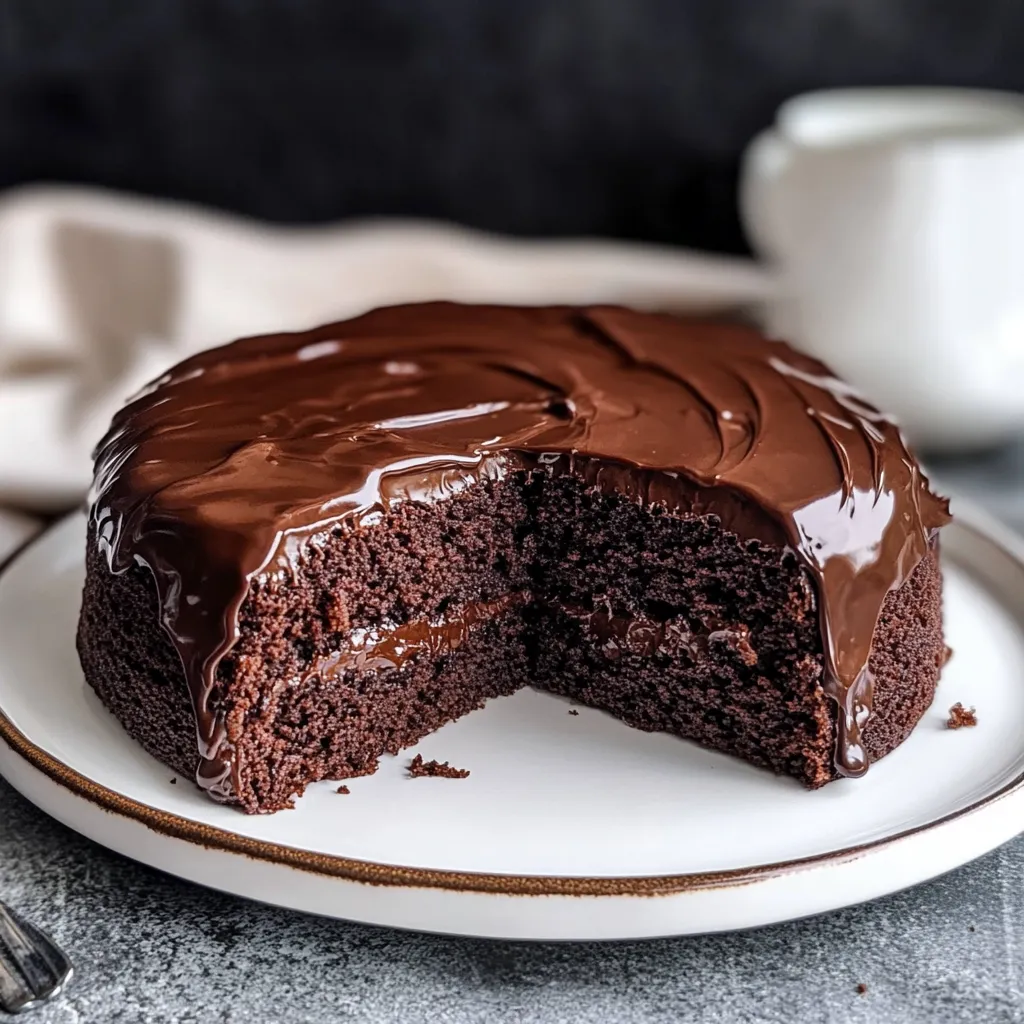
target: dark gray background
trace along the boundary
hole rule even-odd
[[[786,97],[809,88],[855,84],[930,83],[1024,88],[1024,6],[1016,0],[511,0],[277,0],[61,0],[6,0],[0,7],[0,187],[38,179],[83,182],[192,200],[276,220],[312,222],[371,213],[449,218],[485,228],[536,235],[587,233],[675,242],[724,250],[744,249],[734,207],[736,164],[742,146]]]

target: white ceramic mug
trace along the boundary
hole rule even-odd
[[[1024,428],[1024,96],[967,89],[843,89],[799,96],[780,107],[774,126],[757,137],[745,153],[740,192],[741,213],[753,245],[778,273],[779,292],[765,312],[768,329],[821,358],[896,415],[913,440],[927,448],[953,452],[995,443]]]

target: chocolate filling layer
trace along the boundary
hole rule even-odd
[[[458,650],[474,628],[510,610],[524,606],[529,600],[529,594],[518,592],[493,601],[472,602],[449,614],[430,620],[419,620],[400,625],[391,624],[371,629],[358,629],[349,634],[348,646],[325,657],[315,659],[302,681],[318,677],[322,679],[353,671],[399,669],[415,657],[437,658]]]
[[[472,602],[434,619],[356,629],[349,634],[345,648],[315,659],[299,681],[306,682],[316,677],[323,680],[349,672],[399,670],[416,657],[434,659],[458,651],[473,629],[509,611],[522,609],[532,603],[532,594],[520,592],[491,601]],[[615,614],[608,603],[592,610],[556,604],[550,607],[578,621],[608,659],[616,661],[624,652],[649,657],[659,652],[673,656],[684,654],[694,660],[708,656],[713,643],[725,643],[739,652],[747,664],[754,664],[758,657],[750,645],[748,627],[706,622],[694,630],[683,615],[660,621],[642,614]]]

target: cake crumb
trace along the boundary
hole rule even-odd
[[[569,715],[577,716],[580,715],[578,711],[574,709],[570,709],[568,712]]]
[[[343,795],[350,795],[350,790],[347,785],[341,784],[336,790],[337,793]]]
[[[959,729],[965,727],[973,727],[977,725],[976,709],[973,707],[969,708],[965,708],[962,703],[957,702],[949,709],[949,717],[946,724],[948,729]]]
[[[176,785],[177,779],[175,778],[171,778],[170,780],[170,784],[175,785]]]
[[[970,932],[974,933],[976,929],[974,925],[969,925],[968,928],[969,932]]]
[[[417,754],[408,765],[408,773],[410,777],[434,777],[460,779],[470,776],[469,770],[452,767],[447,761],[441,763],[436,760],[424,761],[421,755]]]
[[[749,642],[745,632],[735,643],[735,649],[744,664],[750,666],[757,664],[758,659],[758,655]]]
[[[945,644],[941,664],[943,666],[948,663],[954,654],[953,649],[949,646]]]
[[[859,995],[865,995],[868,990],[868,986],[864,983],[857,983],[856,990]]]

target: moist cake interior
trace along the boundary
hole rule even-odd
[[[714,515],[681,514],[594,486],[594,467],[509,469],[497,458],[489,475],[441,501],[403,501],[357,524],[349,519],[311,537],[289,570],[254,577],[238,616],[239,640],[220,662],[209,707],[224,718],[233,759],[233,796],[248,812],[285,808],[313,780],[347,778],[375,771],[380,754],[399,751],[490,699],[530,685],[609,712],[631,726],[674,733],[817,787],[835,778],[836,703],[822,691],[822,638],[814,588],[790,549],[732,535]],[[186,776],[198,765],[192,705],[177,652],[162,629],[155,642],[137,643],[139,625],[159,621],[153,578],[145,566],[112,575],[90,536],[90,565],[80,633],[82,660],[99,695],[150,752]],[[863,734],[869,757],[881,757],[905,738],[931,702],[943,657],[940,576],[934,539],[926,557],[884,604],[871,657],[875,712]]]

